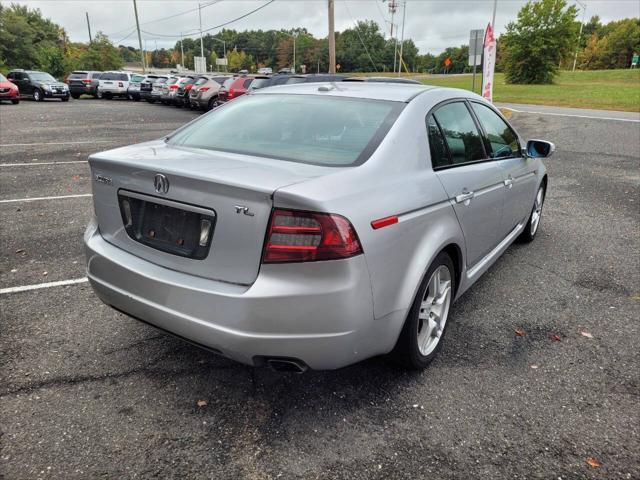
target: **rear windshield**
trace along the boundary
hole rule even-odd
[[[74,72],[70,74],[68,78],[71,80],[78,79],[84,79],[88,77],[88,72]]]
[[[331,166],[352,166],[364,162],[382,139],[403,107],[404,103],[384,101],[303,95],[261,94],[244,96],[228,103],[177,132],[168,142],[172,145],[231,152],[311,164]]]
[[[162,77],[155,79],[154,82],[155,83],[161,84],[167,82],[168,79],[164,77]]]
[[[198,86],[202,85],[208,81],[209,79],[205,77],[201,77],[199,78],[198,78],[194,85],[194,86]]]
[[[126,73],[110,72],[106,72],[101,75],[100,79],[103,80],[117,80],[124,81],[128,80],[128,77]]]

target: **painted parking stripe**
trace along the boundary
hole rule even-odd
[[[13,287],[4,288],[0,289],[0,294],[5,294],[16,293],[41,289],[62,286],[72,285],[85,283],[89,280],[86,276],[81,278],[50,282],[44,283]]]
[[[105,143],[112,143],[112,140],[92,140],[90,141],[79,141],[61,142],[39,143],[27,143],[5,144],[0,144],[0,147],[5,147],[26,146],[35,146],[58,145],[67,145],[82,144]]]
[[[640,123],[640,120],[632,119],[627,119],[611,117],[592,116],[584,115],[570,114],[562,113],[546,112],[526,110],[520,110],[509,107],[504,106],[500,108],[512,111],[518,113],[530,114],[541,115],[558,116],[580,118],[602,120],[608,120],[637,123]]]
[[[88,163],[85,159],[80,161],[70,161],[38,162],[34,162],[14,163],[0,164],[0,167],[4,167],[27,166],[39,166],[46,165],[67,164]]]
[[[0,203],[11,203],[26,202],[46,200],[52,200],[73,198],[90,197],[93,195],[91,194],[77,194],[73,195],[54,196],[44,197],[30,197],[19,199],[10,199],[0,200]]]

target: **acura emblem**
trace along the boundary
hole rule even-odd
[[[157,193],[167,194],[169,188],[169,180],[165,175],[161,174],[156,174],[154,178],[154,188]]]

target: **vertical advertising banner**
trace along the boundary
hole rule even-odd
[[[483,54],[484,58],[483,67],[483,75],[482,96],[489,101],[492,102],[493,85],[496,56],[496,42],[492,25],[489,24],[485,33]]]

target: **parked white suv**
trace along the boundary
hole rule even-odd
[[[117,96],[124,97],[128,97],[128,88],[133,74],[131,72],[119,71],[108,71],[110,72],[105,72],[101,75],[97,91],[97,97],[100,98],[110,99]]]

